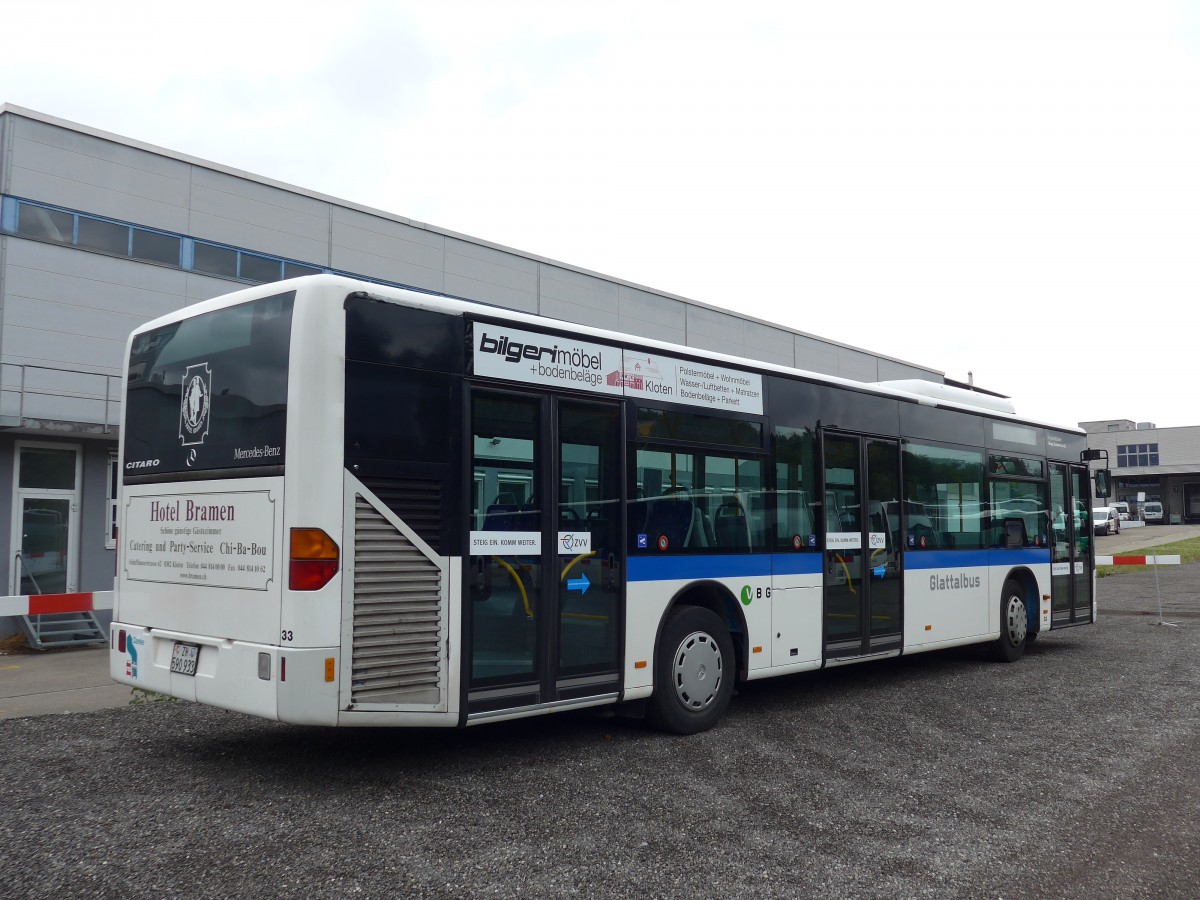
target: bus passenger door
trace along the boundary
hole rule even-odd
[[[840,659],[898,650],[901,644],[901,608],[902,554],[900,548],[900,508],[899,447],[895,441],[827,433],[824,438],[825,552],[825,591],[824,622],[826,659]]]
[[[467,674],[469,715],[480,717],[509,710],[612,694],[618,691],[624,551],[621,510],[624,438],[620,403],[476,390],[472,395],[472,462],[474,486],[465,617],[470,649]]]
[[[1084,466],[1050,463],[1050,478],[1051,546],[1051,628],[1090,623],[1092,619],[1093,561],[1093,532],[1089,505],[1090,497],[1089,473]]]

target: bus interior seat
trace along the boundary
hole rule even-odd
[[[1026,547],[1027,534],[1024,520],[1020,518],[1005,518],[1004,523],[1004,547],[1009,550]]]
[[[517,511],[516,503],[504,503],[498,502],[490,505],[486,508],[481,531],[514,531],[514,516]]]
[[[677,548],[687,546],[694,524],[696,510],[695,505],[690,498],[677,493],[660,497],[650,501],[644,529],[652,541],[657,541],[659,536],[665,536],[668,542],[668,547]]]
[[[716,544],[720,547],[747,551],[751,546],[749,522],[741,503],[736,496],[725,497],[717,511],[715,524]]]
[[[715,545],[715,537],[711,520],[700,504],[693,504],[693,522],[686,541],[686,546],[693,548],[705,548]]]
[[[920,549],[933,549],[940,548],[942,544],[937,532],[927,525],[919,524],[910,527],[910,533],[914,539],[914,547]],[[923,537],[926,543],[921,543]]]

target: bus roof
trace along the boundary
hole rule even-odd
[[[148,322],[135,330],[135,334],[179,320],[307,285],[344,289],[348,294],[359,292],[376,299],[454,315],[488,316],[544,330],[568,331],[575,335],[620,344],[654,349],[667,354],[724,363],[741,368],[801,377],[809,380],[925,405],[958,410],[1078,435],[1086,433],[1080,428],[1019,416],[1008,399],[953,386],[914,379],[878,382],[863,382],[836,376],[610,330],[441,294],[391,286],[334,274],[318,274],[250,287],[193,304]]]

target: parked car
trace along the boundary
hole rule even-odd
[[[1161,502],[1155,501],[1146,501],[1141,504],[1140,509],[1143,519],[1147,525],[1154,524],[1163,524],[1165,520],[1164,511]]]
[[[1128,521],[1130,518],[1130,511],[1128,503],[1124,501],[1118,501],[1111,504],[1110,505],[1116,512],[1121,521]]]
[[[1120,534],[1120,521],[1119,513],[1112,507],[1099,507],[1092,510],[1093,531],[1095,535]]]

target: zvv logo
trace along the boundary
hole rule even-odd
[[[211,402],[211,372],[207,363],[202,363],[187,367],[182,381],[180,427],[179,435],[183,446],[203,444],[209,429]]]

